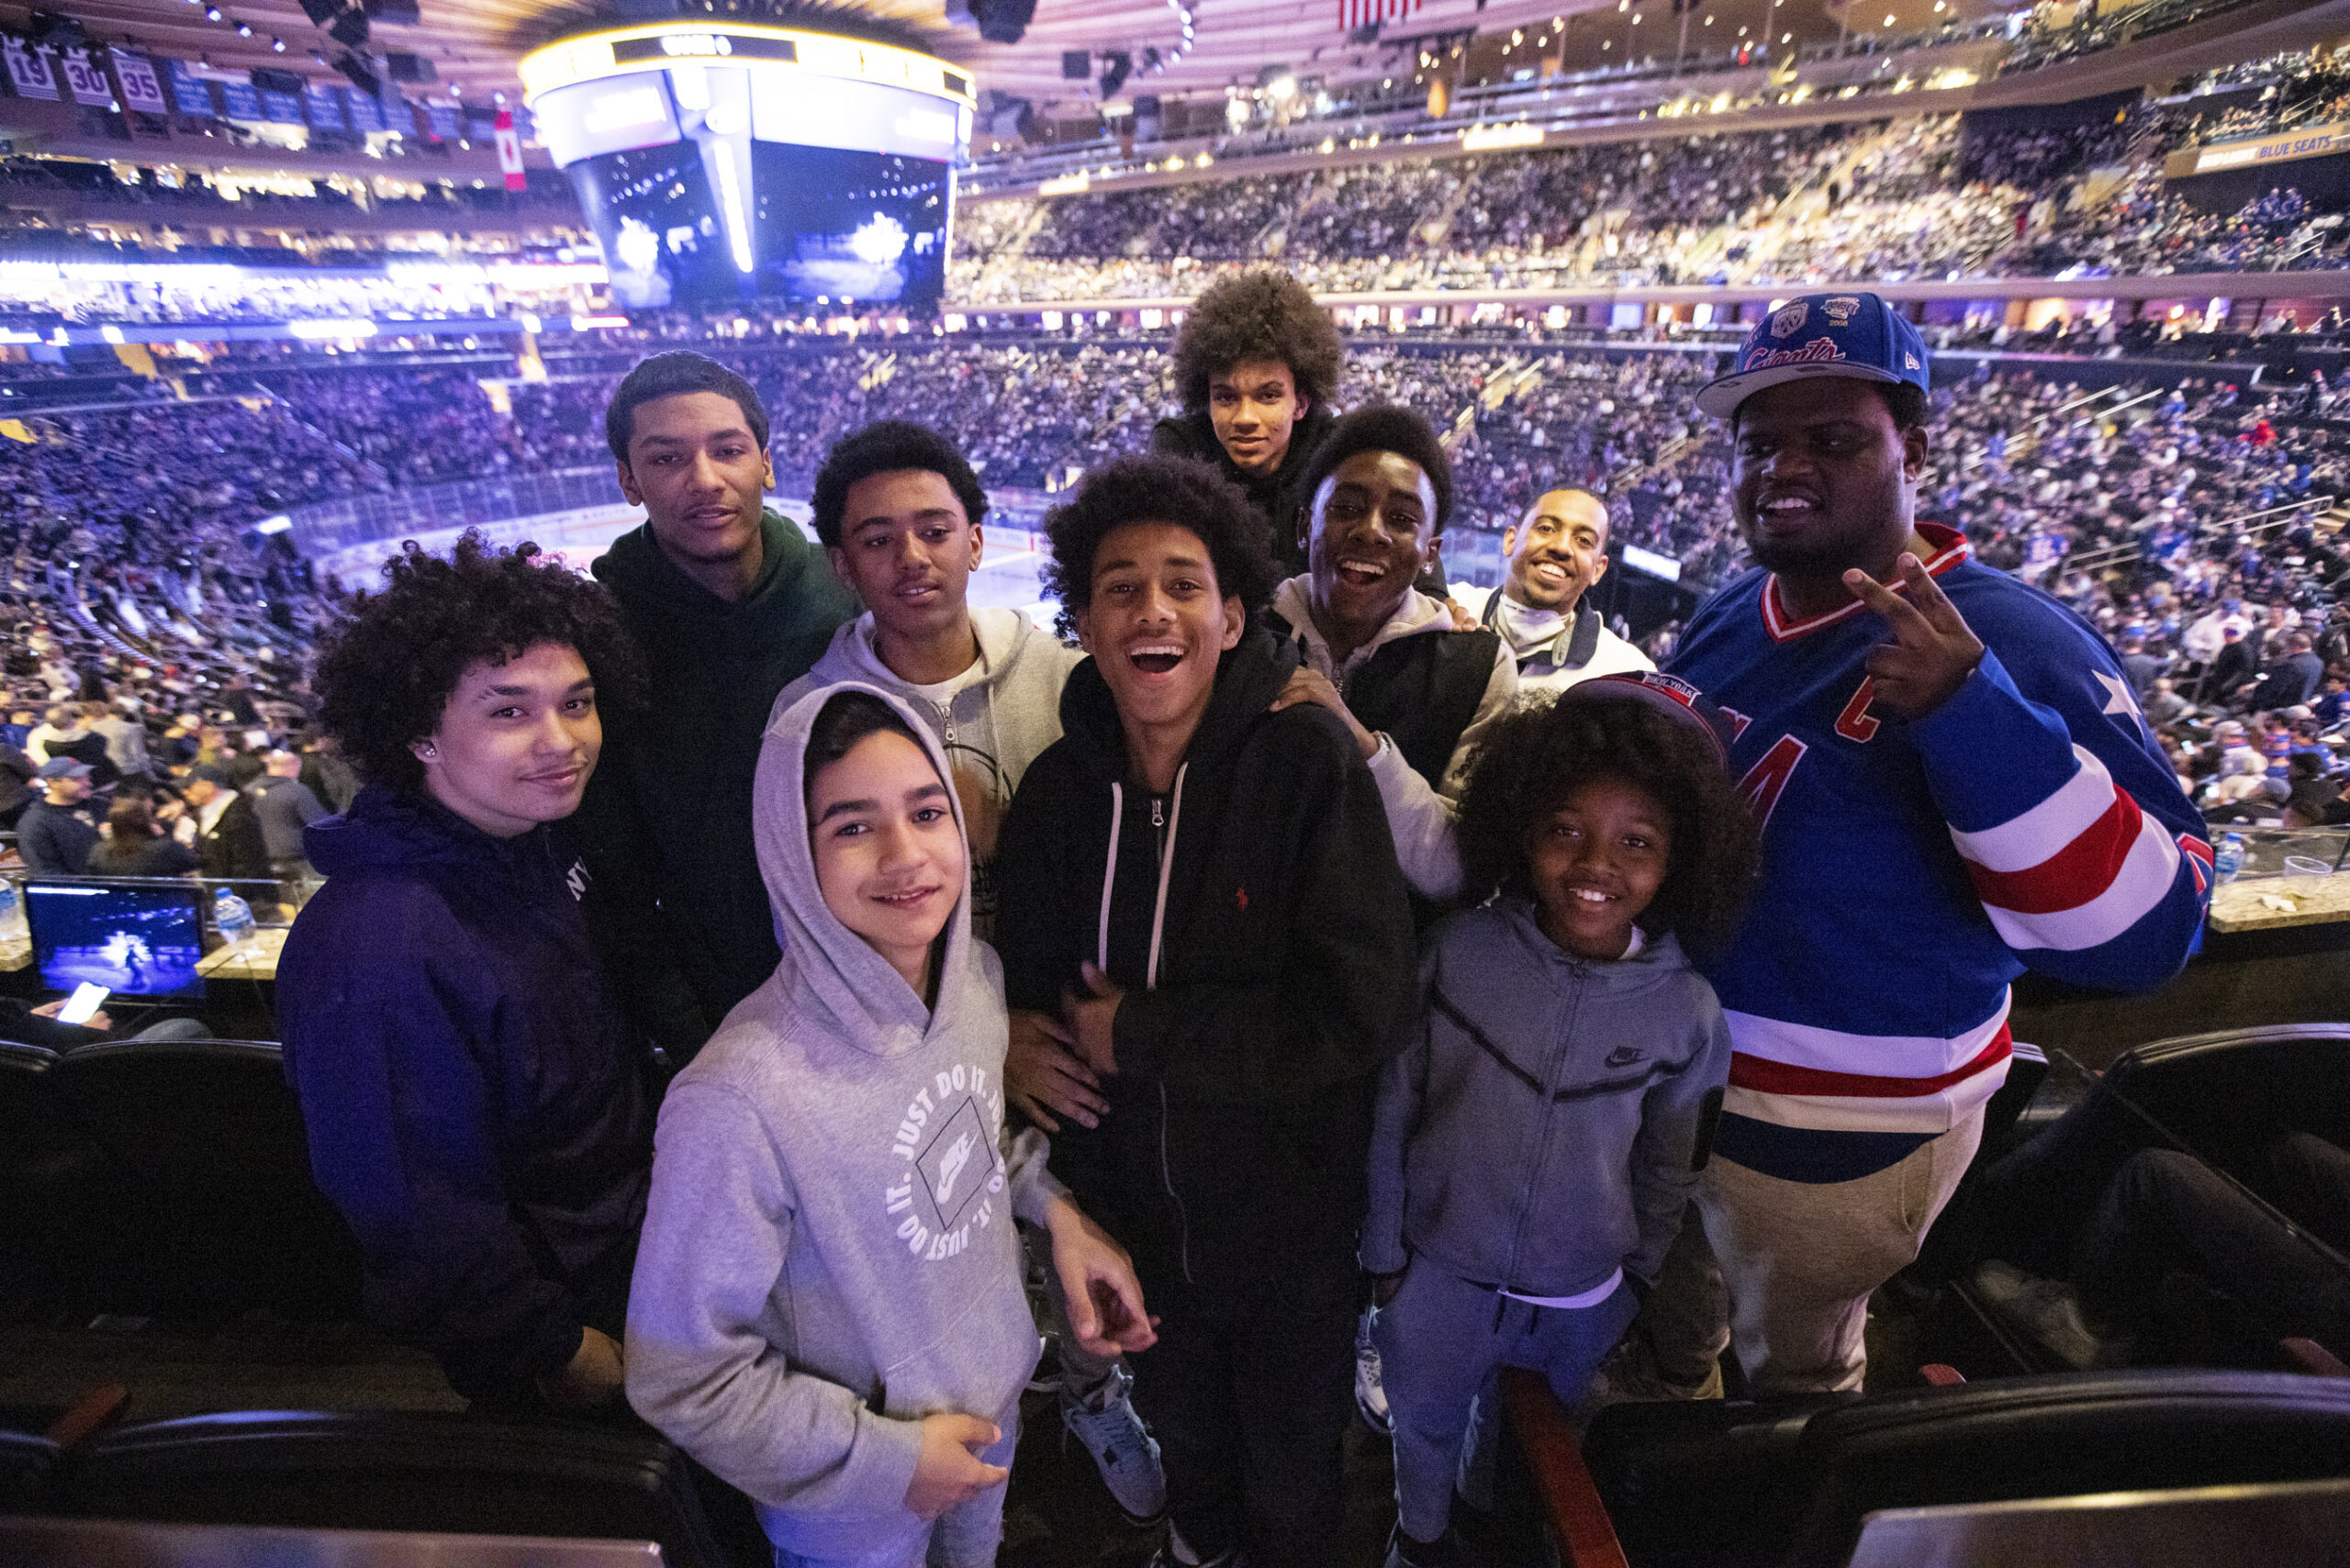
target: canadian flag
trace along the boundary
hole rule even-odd
[[[1339,28],[1349,32],[1358,28],[1389,20],[1401,19],[1423,7],[1425,0],[1338,0]]]
[[[512,112],[507,108],[499,108],[495,120],[495,139],[500,167],[504,173],[506,188],[510,192],[519,192],[527,188],[520,137],[514,127]]]

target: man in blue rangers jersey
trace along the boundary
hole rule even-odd
[[[1859,1389],[1868,1295],[1909,1261],[1971,1159],[2009,1053],[2009,982],[2026,969],[2087,987],[2144,991],[2175,975],[2193,947],[2211,884],[2207,831],[2156,745],[2116,657],[2097,631],[2045,594],[1972,559],[1963,534],[1913,519],[1928,454],[1926,350],[1914,329],[1874,295],[1808,295],[1776,309],[1749,335],[1729,374],[1700,391],[1699,410],[1731,421],[1733,509],[1757,566],[1699,609],[1668,667],[1700,687],[1738,726],[1731,767],[1764,831],[1762,879],[1743,935],[1708,972],[1730,1023],[1734,1065],[1698,1207],[1730,1294],[1730,1337],[1758,1394]]]

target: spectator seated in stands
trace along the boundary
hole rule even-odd
[[[1175,374],[1186,412],[1158,420],[1150,442],[1155,452],[1211,462],[1243,491],[1267,525],[1270,553],[1288,572],[1303,570],[1304,552],[1294,525],[1306,497],[1299,493],[1300,479],[1335,421],[1330,405],[1340,377],[1344,350],[1329,314],[1296,279],[1282,271],[1258,270],[1223,280],[1201,294],[1186,317],[1174,346]]]
[[[2151,1147],[2130,1153],[2106,1184],[2074,1243],[2068,1279],[2041,1279],[1996,1258],[1976,1267],[1974,1282],[1991,1311],[2074,1369],[2178,1360],[2227,1361],[2248,1347],[2232,1344],[2228,1324],[2186,1305],[2172,1276],[2187,1275],[2267,1343],[2291,1335],[2313,1339],[2337,1356],[2350,1355],[2350,1269],[2341,1254],[2350,1248],[2350,1153],[2307,1131],[2280,1134],[2261,1148],[2243,1187],[2189,1151]]]
[[[103,840],[92,850],[87,866],[91,875],[130,878],[160,878],[180,876],[199,870],[198,855],[178,840],[157,820],[151,801],[142,793],[125,791],[109,808]]]
[[[209,879],[263,880],[271,877],[270,864],[261,822],[252,803],[235,787],[227,767],[204,763],[188,771],[181,791],[187,809],[182,822],[182,837],[196,854],[203,875]]]
[[[91,771],[89,765],[69,756],[59,756],[40,766],[36,776],[45,793],[24,811],[17,823],[17,848],[28,872],[38,877],[80,876],[85,874],[100,836],[98,821],[89,804]]]
[[[619,1397],[626,1294],[651,1168],[648,1058],[607,996],[579,908],[588,878],[556,824],[575,811],[602,745],[599,701],[624,700],[638,680],[633,653],[609,593],[524,547],[495,554],[469,533],[445,561],[409,548],[321,652],[318,673],[322,723],[368,782],[347,812],[307,831],[308,857],[329,879],[296,919],[276,973],[286,1071],[301,1101],[318,1184],[348,1219],[364,1254],[367,1305],[375,1318],[431,1348],[458,1393],[495,1407],[596,1407]]]

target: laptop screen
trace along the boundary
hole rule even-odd
[[[44,987],[65,991],[88,981],[127,996],[201,997],[206,987],[196,969],[201,955],[200,888],[28,880],[23,890],[34,956]]]

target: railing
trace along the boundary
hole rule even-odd
[[[312,557],[375,541],[622,503],[611,465],[599,465],[487,480],[461,481],[382,494],[354,496],[315,503],[290,511],[292,542],[304,555]]]

